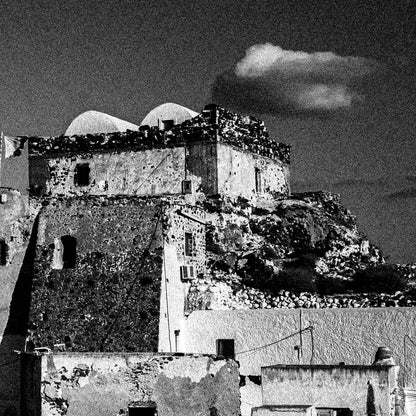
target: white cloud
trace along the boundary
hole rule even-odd
[[[238,62],[232,72],[221,74],[214,85],[214,99],[222,98],[228,101],[233,99],[240,103],[244,101],[247,107],[251,99],[254,105],[260,104],[274,112],[289,109],[293,111],[329,111],[351,107],[355,102],[363,100],[359,90],[360,85],[366,78],[376,72],[379,66],[376,61],[367,58],[348,56],[344,57],[331,52],[318,52],[310,53],[299,51],[285,50],[270,43],[251,46],[246,52],[245,56]]]

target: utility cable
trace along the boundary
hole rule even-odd
[[[311,330],[313,330],[313,326],[309,326],[305,328],[295,332],[285,337],[271,343],[267,344],[257,347],[239,352],[236,352],[237,355],[256,351],[267,348],[271,346],[275,345],[300,334],[301,333]]]
[[[172,155],[172,153],[168,153],[159,163],[152,171],[139,185],[136,189],[135,192],[137,192],[148,180],[156,171],[165,161],[168,157]]]

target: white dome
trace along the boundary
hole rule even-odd
[[[98,133],[103,133],[122,132],[128,130],[138,130],[140,127],[134,124],[117,118],[107,114],[92,110],[83,113],[76,117],[70,124],[65,133],[66,136],[91,134]]]
[[[157,126],[161,127],[161,123],[165,120],[173,120],[174,124],[179,124],[194,117],[198,115],[198,113],[180,105],[173,103],[165,103],[155,108],[148,113],[145,117],[141,123],[141,125]]]

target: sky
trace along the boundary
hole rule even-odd
[[[61,135],[77,115],[88,110],[101,111],[136,124],[153,108],[165,102],[175,102],[197,111],[212,102],[242,113],[256,116],[264,120],[272,138],[292,145],[291,183],[293,191],[324,190],[341,193],[341,202],[357,216],[359,227],[383,252],[391,262],[416,263],[416,161],[416,2],[412,0],[341,0],[302,1],[260,0],[163,1],[122,0],[8,1],[0,0],[0,123],[5,133],[11,135]]]

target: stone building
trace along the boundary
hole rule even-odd
[[[262,407],[263,367],[279,364],[360,365],[368,363],[369,352],[381,345],[389,346],[403,369],[407,386],[416,385],[414,354],[412,350],[402,350],[403,338],[416,339],[416,315],[413,308],[323,309],[302,309],[267,308],[267,303],[256,311],[250,302],[243,307],[231,300],[238,285],[230,270],[253,259],[256,251],[268,252],[265,263],[269,270],[278,268],[281,256],[271,242],[257,234],[248,236],[248,229],[260,226],[270,240],[267,230],[279,230],[281,205],[306,212],[315,236],[308,244],[330,242],[332,216],[341,224],[336,231],[344,230],[348,238],[344,256],[363,256],[371,260],[368,249],[362,254],[363,240],[356,231],[348,229],[351,219],[331,196],[321,195],[314,199],[309,195],[302,200],[290,195],[290,147],[270,138],[263,122],[251,117],[243,117],[210,104],[198,115],[189,119],[183,111],[177,114],[185,119],[177,125],[175,115],[152,113],[149,119],[158,120],[157,126],[141,125],[138,129],[121,132],[44,138],[20,137],[13,157],[6,157],[3,150],[0,166],[1,203],[0,208],[0,275],[6,289],[0,310],[2,339],[0,350],[6,365],[0,367],[0,412],[30,401],[47,405],[48,399],[37,390],[20,394],[19,363],[12,350],[26,351],[22,358],[25,365],[43,371],[37,380],[64,383],[67,396],[78,400],[71,386],[55,372],[51,373],[48,364],[59,362],[73,377],[79,359],[91,369],[91,359],[108,373],[114,374],[114,363],[120,366],[111,382],[132,375],[123,354],[147,353],[131,359],[136,363],[160,359],[158,353],[200,354],[204,359],[182,358],[202,368],[211,354],[237,360],[240,366],[241,411],[244,416],[251,414],[252,407]],[[301,221],[292,214],[298,234],[287,238],[301,250],[305,241]],[[329,209],[322,227],[310,213],[319,211],[323,205]],[[209,273],[219,265],[223,268],[222,281],[213,283]],[[217,407],[214,414],[235,414],[234,402],[227,407]],[[120,409],[142,400],[133,395],[126,398]],[[35,348],[48,349],[63,352],[38,356]],[[169,365],[162,363],[153,381],[158,380]],[[164,387],[183,389],[187,386],[170,381]],[[201,414],[208,415],[211,407],[205,404]],[[14,191],[10,173],[15,171]],[[169,406],[164,414],[172,414]]]

